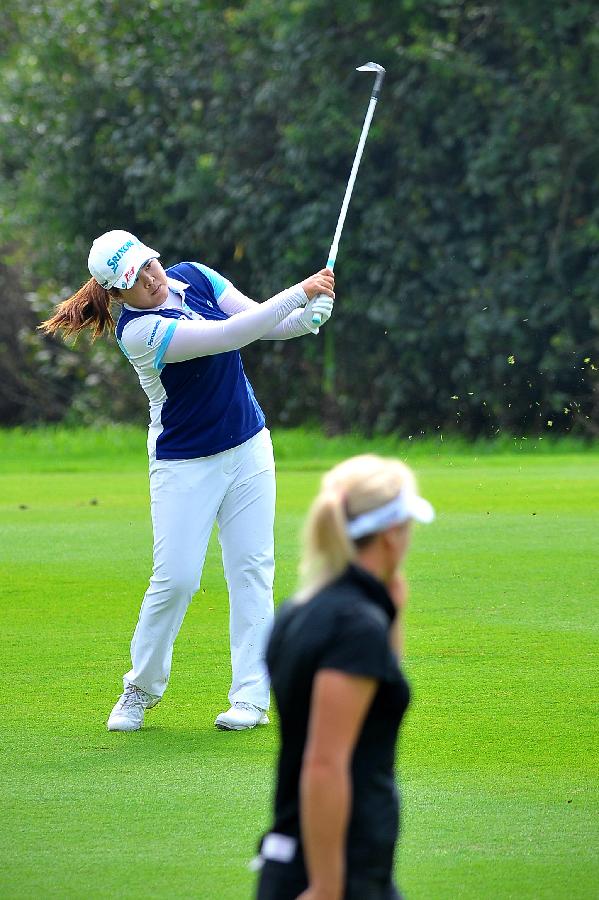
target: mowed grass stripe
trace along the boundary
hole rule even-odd
[[[114,439],[78,436],[75,471],[40,471],[39,449],[56,447],[57,436],[38,434],[28,455],[25,435],[0,481],[0,559],[3,577],[2,654],[4,701],[0,712],[3,810],[0,819],[0,895],[4,897],[250,898],[254,877],[246,867],[259,834],[268,825],[277,743],[276,725],[235,736],[214,730],[213,717],[225,707],[229,678],[227,603],[218,546],[213,538],[200,591],[192,603],[176,647],[172,684],[162,704],[148,715],[148,728],[136,735],[108,735],[104,724],[127,664],[128,645],[151,565],[150,526],[142,439],[117,433]],[[599,473],[596,453],[493,454],[459,448],[412,459],[423,491],[439,509],[435,526],[417,528],[408,567],[410,586],[406,667],[415,695],[402,735],[399,767],[405,805],[397,874],[408,898],[596,897],[599,874],[595,852],[598,841],[596,690],[597,644],[596,526],[599,509]],[[286,446],[278,480],[277,600],[293,590],[303,517],[329,459],[305,457],[306,438],[295,456]],[[69,437],[61,434],[59,467],[69,465]],[[352,454],[354,446],[335,444],[339,456]]]

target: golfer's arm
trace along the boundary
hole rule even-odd
[[[286,340],[312,333],[317,329],[307,327],[301,320],[302,309],[295,309],[280,323],[260,338],[264,340]],[[246,296],[229,283],[226,289],[218,300],[219,307],[231,317],[243,311],[260,308],[261,304]]]
[[[349,675],[332,669],[320,671],[314,680],[308,734],[300,778],[300,806],[302,839],[308,874],[310,888],[321,891],[324,896],[342,899],[345,883],[345,843],[352,801],[351,760],[362,724],[373,699],[377,682],[373,679]]]
[[[178,320],[169,344],[163,356],[163,362],[168,363],[180,362],[201,356],[212,355],[239,349],[262,337],[277,326],[291,313],[307,302],[306,294],[300,285],[296,285],[265,301],[222,321],[192,320]]]

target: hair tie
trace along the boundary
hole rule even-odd
[[[337,498],[343,514],[346,520],[347,520],[349,516],[348,503],[348,493],[346,489],[340,485],[336,485],[333,490]]]
[[[326,487],[325,492],[330,494],[340,506],[346,517],[347,517],[347,491],[340,485],[333,484]]]

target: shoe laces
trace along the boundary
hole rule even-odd
[[[125,691],[121,704],[121,708],[123,709],[129,706],[140,706],[145,707],[146,702],[151,699],[149,695],[141,689],[134,686],[129,686]]]
[[[234,703],[234,707],[247,710],[253,712],[259,711],[261,714],[265,711],[253,704],[245,702],[240,701]]]

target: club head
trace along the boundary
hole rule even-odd
[[[388,71],[377,63],[364,63],[364,65],[357,68],[355,72],[385,72]]]
[[[369,62],[361,66],[356,69],[358,71],[370,71],[380,73],[384,73],[386,72],[385,68],[378,64],[374,62]]]
[[[376,63],[371,61],[357,68],[357,71],[363,71],[376,73],[376,76],[371,97],[371,101],[376,102],[379,96],[383,81],[386,71],[384,67]]]

